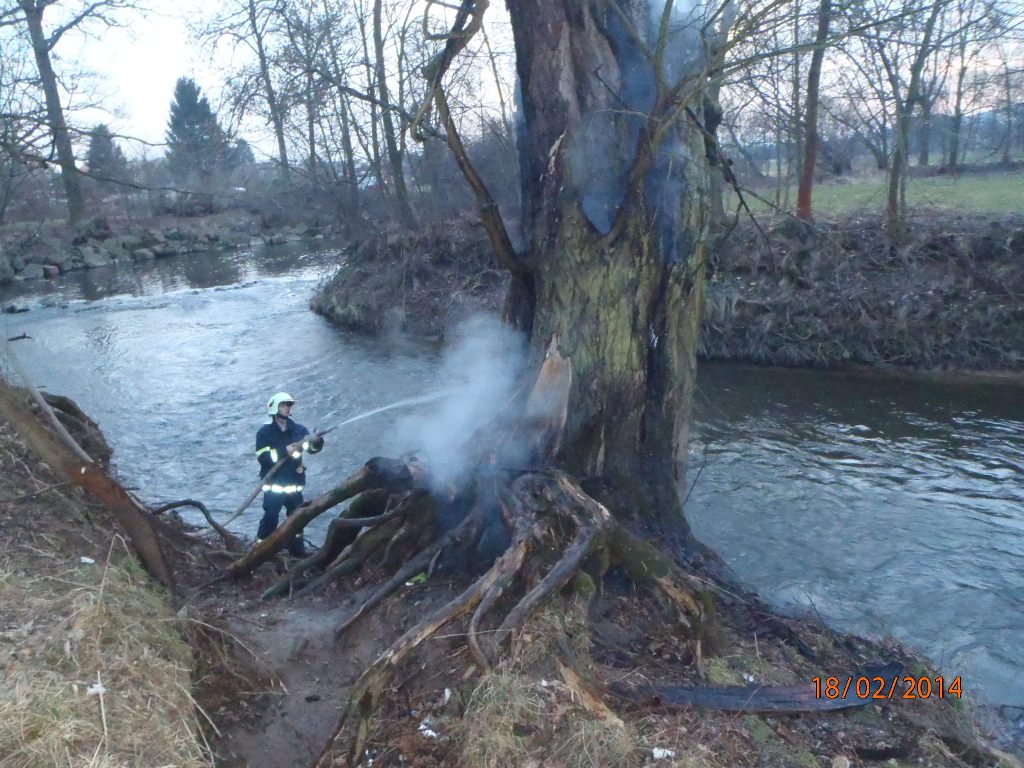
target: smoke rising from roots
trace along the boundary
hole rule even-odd
[[[434,482],[440,486],[456,481],[480,460],[466,442],[476,431],[485,427],[507,412],[520,384],[528,346],[522,335],[491,317],[475,317],[459,325],[452,333],[440,367],[438,386],[451,393],[424,413],[402,419],[396,426],[400,443],[416,450],[420,458],[428,462]]]

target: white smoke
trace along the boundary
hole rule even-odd
[[[680,0],[672,4],[666,31],[667,35],[665,42],[664,79],[671,86],[679,80],[699,74],[705,63],[707,36],[714,33],[709,25],[716,12],[717,3],[713,0]],[[657,47],[665,4],[662,0],[653,0],[649,3],[650,43],[652,47]]]
[[[466,442],[478,429],[484,427],[509,407],[519,385],[526,356],[526,344],[523,336],[492,317],[477,317],[462,323],[451,335],[438,375],[438,387],[451,393],[427,413],[404,418],[396,426],[400,445],[413,446],[420,457],[427,462],[433,479],[440,486],[456,480],[480,459]]]

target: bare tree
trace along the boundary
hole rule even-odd
[[[235,112],[240,116],[253,109],[255,99],[260,99],[265,107],[265,114],[272,127],[278,150],[279,168],[283,178],[288,179],[290,167],[285,129],[286,106],[282,102],[275,80],[275,74],[270,47],[277,32],[275,28],[283,4],[277,0],[232,0],[224,5],[214,18],[204,26],[201,35],[216,42],[226,38],[233,46],[248,49],[255,61],[237,72],[231,83],[232,99]]]
[[[66,196],[69,220],[74,223],[85,217],[85,205],[72,140],[60,94],[59,78],[53,66],[53,51],[66,33],[87,23],[98,23],[108,26],[115,25],[113,12],[135,6],[124,0],[95,0],[61,4],[68,21],[47,31],[44,21],[45,11],[57,4],[57,0],[16,0],[17,6],[9,6],[0,12],[0,18],[18,17],[27,33],[39,76],[39,83],[45,98],[47,118]]]
[[[412,228],[416,226],[416,218],[411,207],[405,177],[403,156],[399,149],[397,130],[401,130],[401,126],[396,126],[391,109],[383,109],[381,114],[385,145],[387,151],[397,214],[401,223],[407,227]],[[387,82],[387,72],[385,60],[385,45],[382,24],[382,0],[373,0],[373,13],[372,28],[376,87],[380,102],[388,105],[391,99]]]
[[[24,41],[8,26],[0,25],[0,223],[4,219],[15,196],[25,200],[28,196],[24,194],[18,195],[19,188],[46,167],[47,148],[50,143],[45,104],[39,101],[36,85],[37,78],[30,64],[31,54],[26,50]]]
[[[886,214],[890,224],[895,225],[901,220],[905,212],[905,190],[908,162],[911,121],[914,110],[920,104],[924,69],[937,44],[936,32],[941,15],[950,0],[898,0],[898,5],[890,0],[882,0],[874,5],[860,4],[853,7],[850,12],[869,50],[881,64],[895,109],[895,136],[887,186]],[[874,19],[885,19],[885,23],[874,23]]]
[[[819,87],[826,42],[829,34],[832,12],[830,0],[820,0],[818,12],[818,24],[815,40],[815,46],[808,73],[808,82],[806,100],[806,112],[804,124],[804,157],[797,198],[797,217],[809,221],[812,217],[811,199],[819,138],[818,133]]]

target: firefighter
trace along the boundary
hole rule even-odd
[[[269,536],[277,527],[282,506],[289,516],[303,503],[302,491],[305,481],[305,468],[302,461],[303,453],[318,453],[323,447],[324,441],[321,435],[311,436],[307,428],[291,419],[291,412],[296,400],[286,392],[276,392],[267,403],[267,414],[270,418],[270,422],[262,426],[256,434],[256,457],[260,466],[260,477],[264,478],[281,458],[287,457],[286,461],[263,485],[263,507],[264,513],[257,532],[257,542]],[[289,550],[294,557],[303,557],[307,553],[301,531],[289,541]]]

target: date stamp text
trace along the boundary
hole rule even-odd
[[[816,698],[832,700],[840,699],[883,700],[906,699],[955,698],[959,700],[962,696],[962,684],[960,675],[951,679],[941,676],[931,677],[906,675],[876,676],[815,676],[811,680],[814,686]]]

